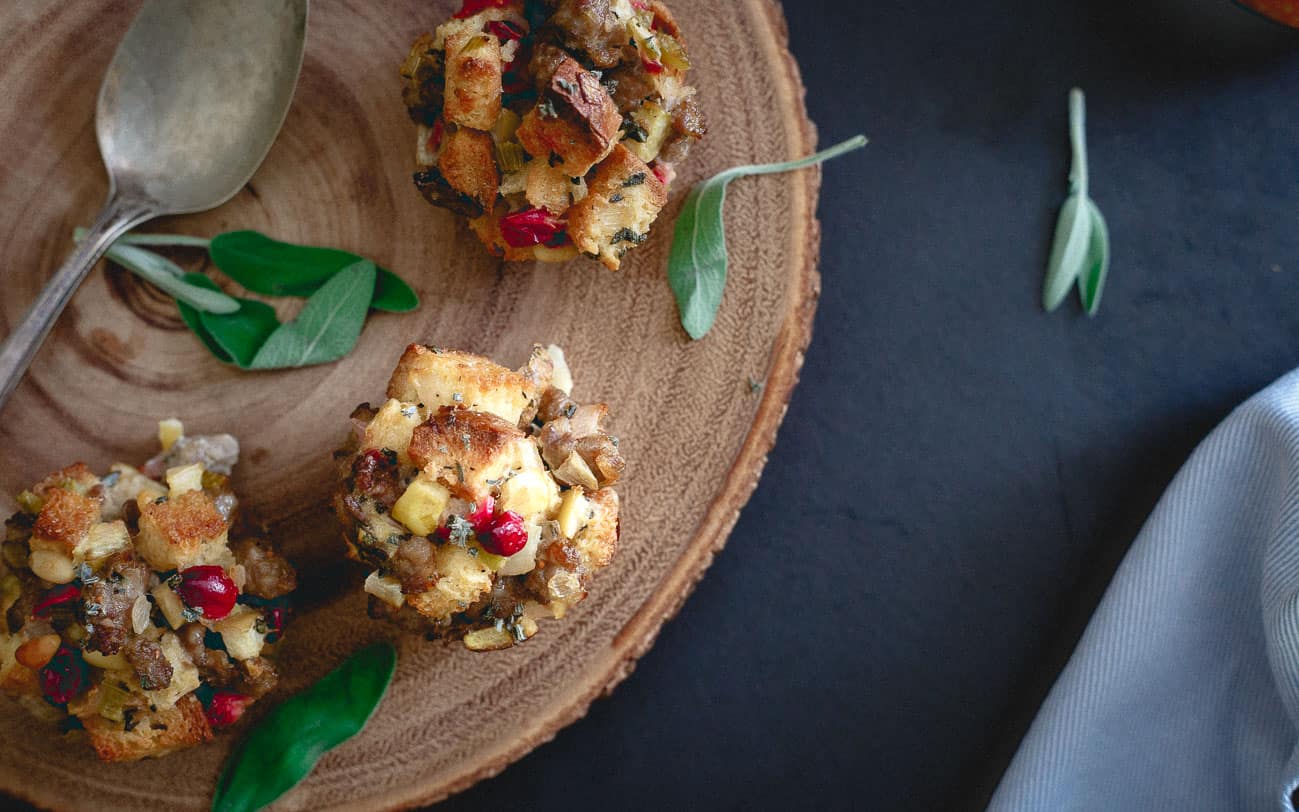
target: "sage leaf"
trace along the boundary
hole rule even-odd
[[[249,366],[254,369],[293,368],[329,362],[347,355],[355,345],[364,324],[374,290],[377,273],[374,263],[362,259],[338,272],[309,297],[298,318],[277,328],[259,349]]]
[[[273,296],[310,296],[337,273],[364,258],[338,249],[299,245],[279,241],[255,231],[244,230],[220,234],[210,240],[209,253],[214,263],[225,273],[250,291]],[[402,279],[386,269],[377,268],[377,276],[371,308],[392,312],[409,312],[419,305],[418,296]]]
[[[220,313],[231,313],[239,310],[239,304],[231,297],[221,292],[199,287],[184,281],[184,271],[168,259],[145,249],[117,242],[105,253],[109,259],[146,280],[174,298],[201,312]]]
[[[219,777],[211,808],[212,812],[252,812],[270,804],[297,784],[310,773],[322,755],[358,733],[370,719],[390,684],[396,666],[396,651],[390,643],[381,642],[362,649],[306,690],[296,695],[274,709],[256,726],[229,760]]]
[[[789,172],[824,162],[866,145],[868,139],[860,135],[811,156],[787,162],[734,167],[697,184],[687,196],[675,226],[668,267],[668,280],[678,305],[682,326],[693,340],[703,338],[714,324],[726,284],[728,259],[725,237],[724,208],[727,187],[731,181],[744,176]]]
[[[1086,262],[1091,230],[1091,221],[1085,199],[1073,193],[1065,201],[1061,208],[1057,221],[1050,258],[1048,262],[1043,294],[1043,306],[1049,313],[1058,308],[1082,272]]]
[[[202,324],[201,313],[182,301],[177,300],[178,309],[183,322],[212,354],[221,361],[227,363],[233,363],[233,359],[221,346]],[[216,284],[202,274],[192,273],[184,275],[185,280],[193,285],[214,290],[218,289]]]
[[[210,241],[204,238],[178,234],[156,233],[136,233],[132,232],[121,236],[115,240],[115,244],[142,246],[171,246],[207,248]],[[88,230],[82,227],[74,229],[74,241],[81,242]]]
[[[201,331],[200,338],[205,344],[214,343],[220,351],[213,353],[228,363],[233,363],[241,368],[248,368],[257,352],[267,339],[280,325],[274,308],[264,302],[240,297],[234,297],[241,307],[233,314],[196,313]],[[203,274],[186,274],[186,280],[194,284],[217,289],[216,283]]]
[[[1079,289],[1084,308],[1089,316],[1095,316],[1098,311],[1110,262],[1110,250],[1107,224],[1095,203],[1088,199],[1087,204],[1088,213],[1091,221],[1091,236],[1084,273],[1078,279]]]
[[[1069,131],[1072,157],[1069,178],[1069,192],[1058,216],[1043,287],[1043,307],[1048,313],[1056,310],[1076,283],[1085,312],[1090,316],[1096,315],[1109,266],[1109,240],[1108,229],[1099,209],[1089,196],[1089,176],[1085,130],[1085,96],[1079,88],[1073,88],[1069,95]]]

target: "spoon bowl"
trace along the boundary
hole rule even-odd
[[[101,154],[119,193],[153,203],[161,215],[204,211],[225,202],[249,180],[269,150],[285,119],[300,69],[305,41],[307,0],[187,0],[155,0],[144,4],[119,46],[105,76],[98,99],[96,128]]]
[[[146,0],[117,50],[102,83],[96,111],[96,135],[111,187],[103,210],[0,349],[0,408],[7,401],[58,317],[87,273],[118,236],[152,217],[204,211],[225,202],[247,183],[270,149],[288,111],[302,63],[309,0]]]

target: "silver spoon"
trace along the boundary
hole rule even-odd
[[[117,50],[101,86],[96,113],[97,138],[110,181],[108,200],[99,216],[0,349],[0,408],[8,400],[54,323],[90,269],[118,237],[131,228],[157,216],[197,212],[216,207],[233,196],[249,180],[269,150],[287,114],[302,63],[309,0],[146,0]]]

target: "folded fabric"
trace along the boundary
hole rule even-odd
[[[1070,660],[1048,696],[992,799],[990,810],[1143,810],[1292,810],[1299,768],[1296,746],[1299,723],[1299,372],[1291,373],[1237,409],[1194,453],[1159,503],[1121,565]]]

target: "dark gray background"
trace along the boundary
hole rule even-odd
[[[1121,556],[1172,476],[1199,440],[1239,402],[1299,361],[1299,37],[1221,0],[1015,0],[960,4],[945,0],[786,2],[792,41],[824,145],[865,131],[872,145],[827,167],[821,204],[823,294],[804,373],[764,477],[726,547],[682,611],[625,683],[547,746],[439,809],[974,809],[983,805]],[[1100,314],[1090,321],[1071,302],[1049,317],[1038,306],[1049,239],[1068,171],[1066,94],[1075,83],[1088,91],[1091,193],[1111,223],[1113,267]]]

